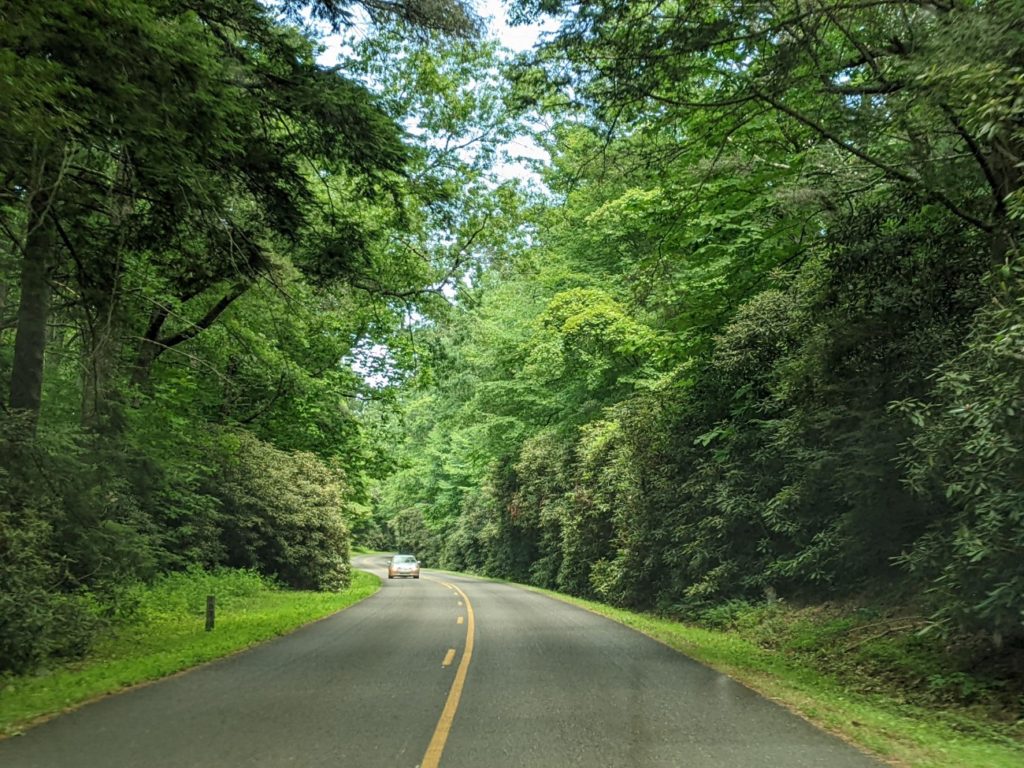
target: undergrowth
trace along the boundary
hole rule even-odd
[[[943,633],[924,617],[901,608],[837,603],[795,608],[780,601],[757,604],[734,601],[691,613],[688,620],[709,628],[734,632],[759,646],[826,673],[857,692],[885,694],[900,702],[932,707],[959,707],[978,710],[997,720],[1009,723],[1024,722],[1024,679],[1015,669],[1024,655],[1024,649],[1006,648],[996,651],[986,639]]]

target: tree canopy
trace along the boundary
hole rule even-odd
[[[5,386],[0,527],[0,668],[21,670],[81,648],[102,617],[120,610],[118,584],[193,565],[254,567],[294,587],[337,589],[348,579],[349,541],[415,551],[425,561],[686,617],[733,599],[815,601],[866,593],[893,592],[928,612],[932,631],[982,638],[990,649],[1018,654],[1024,646],[1024,274],[1020,254],[1024,152],[1024,5],[1018,0],[747,1],[517,0],[510,10],[521,24],[551,17],[559,27],[524,54],[505,51],[468,4],[447,0],[334,2],[10,0],[0,12],[0,370]],[[540,147],[548,159],[515,166],[515,141]],[[324,65],[323,31],[346,40],[336,64]]]
[[[549,192],[525,210],[529,242],[475,285],[474,297],[427,331],[438,353],[404,399],[408,425],[396,472],[383,486],[380,509],[400,538],[446,563],[626,605],[689,613],[725,600],[766,596],[811,600],[902,586],[930,606],[937,629],[984,632],[997,646],[1021,642],[1024,595],[1019,368],[1021,190],[1020,5],[1016,3],[612,2],[519,2],[520,21],[551,13],[561,22],[557,33],[510,65],[511,98],[552,158],[542,177]]]
[[[29,668],[47,657],[87,647],[97,603],[116,614],[122,585],[170,568],[221,564],[257,568],[294,587],[338,589],[347,583],[350,533],[366,515],[367,480],[380,460],[357,416],[372,389],[351,364],[368,347],[400,335],[411,310],[429,305],[467,256],[436,247],[421,253],[414,244],[437,241],[438,211],[460,210],[473,176],[469,164],[452,163],[444,176],[424,166],[427,148],[401,125],[405,115],[373,90],[354,59],[325,67],[310,22],[344,32],[361,13],[374,23],[370,37],[410,32],[417,41],[473,39],[480,27],[470,10],[456,2],[303,3],[56,0],[6,3],[0,13],[0,109],[4,127],[0,165],[0,371],[5,381],[0,502],[0,670]]]

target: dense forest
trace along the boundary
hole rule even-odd
[[[0,374],[4,382],[0,500],[0,672],[30,670],[48,657],[80,654],[104,624],[129,611],[126,587],[172,569],[224,566],[254,568],[298,589],[336,589],[348,583],[351,531],[368,513],[366,483],[383,459],[359,426],[357,414],[368,388],[359,372],[374,369],[373,346],[400,332],[412,304],[439,301],[438,287],[463,270],[470,251],[442,243],[435,233],[472,231],[498,202],[472,193],[480,175],[471,162],[407,137],[399,111],[365,86],[355,53],[347,68],[319,64],[319,35],[368,24],[387,35],[469,46],[480,21],[457,2],[295,2],[152,0],[12,0],[0,6],[0,274]]]
[[[1014,0],[568,2],[523,0],[510,4],[514,22],[550,25],[534,49],[514,54],[489,37],[474,7],[451,0],[208,0],[8,0],[0,9],[0,373],[5,389],[0,440],[0,672],[30,670],[50,657],[80,654],[103,625],[125,611],[124,585],[188,567],[252,567],[296,589],[336,589],[348,583],[350,543],[416,552],[427,564],[499,576],[624,606],[688,617],[729,601],[815,601],[878,592],[924,608],[932,631],[981,639],[989,648],[1024,659],[1024,269],[1020,249],[1024,196],[1024,3]],[[513,140],[532,142],[546,157],[512,173]],[[326,34],[345,38],[338,65],[323,64]]]
[[[520,4],[523,15],[546,11],[561,18],[558,32],[509,67],[509,101],[529,118],[552,163],[538,170],[549,193],[527,200],[523,221],[526,240],[514,258],[492,260],[448,315],[422,332],[432,363],[402,395],[404,436],[395,471],[380,487],[377,515],[394,529],[399,544],[447,567],[473,570],[628,606],[688,615],[734,599],[810,601],[874,592],[922,603],[937,631],[979,633],[1004,649],[1024,642],[1024,316],[1020,251],[1024,146],[1024,5],[1018,2],[621,2]]]

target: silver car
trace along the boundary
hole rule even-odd
[[[395,555],[389,563],[388,570],[388,579],[403,577],[420,578],[420,563],[413,555]]]

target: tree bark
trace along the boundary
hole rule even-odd
[[[138,347],[132,374],[132,382],[136,385],[144,385],[148,380],[151,367],[157,356],[160,349],[159,344],[159,335],[168,316],[168,311],[162,307],[153,311],[146,331]]]
[[[1005,134],[997,137],[992,143],[989,161],[991,166],[995,193],[1002,204],[1020,189],[1022,181],[1021,163],[1024,158],[1024,142],[1015,139],[1010,135]],[[992,256],[996,266],[1004,265],[1007,260],[1017,256],[1020,248],[1019,235],[1019,226],[1007,214],[1005,205],[1001,205],[996,209],[1000,214],[992,238]]]
[[[81,424],[93,432],[118,433],[123,429],[123,398],[117,380],[124,335],[124,313],[122,305],[121,284],[124,267],[124,254],[128,247],[127,227],[135,204],[132,196],[133,170],[127,151],[122,149],[118,157],[115,178],[108,204],[110,229],[113,234],[98,258],[93,257],[86,272],[79,275],[85,320],[83,329],[82,392]]]
[[[27,222],[28,232],[23,253],[20,282],[20,294],[9,402],[11,409],[26,412],[33,435],[40,410],[45,352],[51,292],[50,275],[57,241],[54,221],[49,211],[53,190],[48,187],[36,191],[30,198]]]

